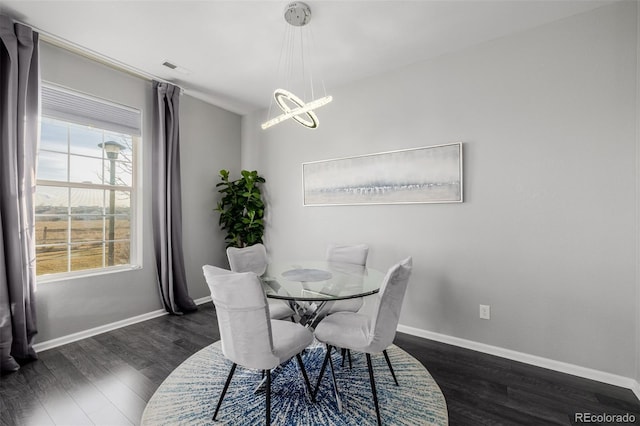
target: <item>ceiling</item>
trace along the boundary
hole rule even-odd
[[[8,1],[0,0],[0,12],[37,29],[44,35],[89,51],[146,75],[173,82],[195,97],[240,114],[267,107],[278,80],[278,62],[287,25],[282,15],[288,2],[276,0],[250,1],[237,0],[229,1],[77,1]],[[306,0],[312,11],[311,28],[314,40],[314,73],[322,76],[328,91],[332,88],[420,61],[600,7],[611,0],[501,0],[346,1]],[[189,70],[189,75],[169,69],[162,65],[165,60]]]

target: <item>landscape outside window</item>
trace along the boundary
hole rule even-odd
[[[36,272],[38,276],[127,265],[131,263],[131,227],[133,164],[132,157],[135,138],[129,135],[72,123],[42,116],[37,172],[37,186],[35,198],[36,238]]]

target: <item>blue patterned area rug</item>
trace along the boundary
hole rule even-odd
[[[261,372],[237,368],[215,422],[211,418],[231,365],[223,355],[218,341],[194,354],[173,371],[160,386],[147,404],[141,420],[142,426],[171,425],[201,425],[210,424],[233,425],[252,425],[265,424],[265,391],[254,393],[254,389],[261,379]],[[349,369],[348,362],[341,368],[341,355],[334,350],[333,359],[343,410],[338,412],[328,365],[315,404],[311,401],[295,358],[272,375],[271,421],[277,425],[359,425],[376,424],[376,419],[365,356],[360,353],[353,353],[353,368]],[[446,402],[438,386],[422,364],[397,346],[393,345],[387,350],[400,386],[396,386],[382,354],[372,356],[376,384],[383,425],[448,425]],[[325,353],[324,347],[317,344],[307,349],[302,357],[313,388],[315,386]]]

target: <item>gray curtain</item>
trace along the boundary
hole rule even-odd
[[[171,84],[153,81],[154,101],[152,163],[153,231],[158,283],[165,309],[174,315],[198,309],[188,293],[185,270],[182,241],[181,192],[179,135],[179,106],[180,88]]]
[[[33,201],[35,189],[35,171],[38,137],[39,76],[38,61],[38,33],[23,25],[13,23],[10,18],[0,15],[0,238],[0,374],[18,370],[20,362],[37,358],[32,343],[36,333],[35,278],[35,242]]]

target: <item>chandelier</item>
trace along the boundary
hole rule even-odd
[[[274,91],[267,116],[271,116],[274,102],[280,110],[281,114],[269,119],[260,126],[265,129],[291,118],[303,126],[313,129],[318,127],[319,121],[314,110],[331,102],[332,96],[327,96],[324,82],[320,79],[322,97],[316,99],[317,87],[314,87],[314,79],[310,51],[313,40],[311,32],[307,25],[311,19],[311,11],[308,5],[302,2],[292,2],[285,7],[284,18],[287,23],[278,67],[279,73],[284,75],[284,88],[279,88]],[[301,96],[295,95],[296,90]]]

